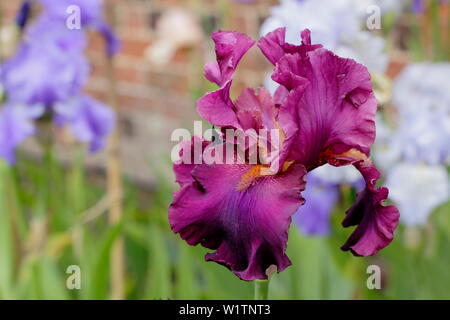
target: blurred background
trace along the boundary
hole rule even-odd
[[[246,33],[255,39],[280,26],[287,26],[289,41],[299,41],[299,32],[305,28],[312,30],[312,42],[321,44],[339,55],[352,58],[367,66],[371,73],[379,106],[377,122],[377,140],[371,154],[382,171],[393,202],[399,207],[402,218],[391,245],[374,257],[357,258],[339,249],[351,232],[340,226],[345,211],[352,204],[361,185],[359,178],[351,169],[322,168],[308,175],[309,191],[305,196],[307,203],[296,215],[289,234],[288,254],[294,265],[272,278],[269,299],[450,299],[450,205],[449,201],[450,127],[450,6],[448,1],[306,0],[117,0],[103,2],[104,17],[121,43],[113,60],[104,52],[110,38],[95,28],[86,29],[87,47],[81,54],[89,60],[90,70],[83,92],[111,107],[116,114],[116,132],[110,138],[108,147],[92,153],[62,126],[52,126],[46,114],[33,119],[37,131],[23,140],[15,151],[15,161],[2,160],[3,149],[14,139],[14,121],[6,131],[0,117],[0,299],[253,299],[253,285],[240,280],[223,267],[203,259],[207,249],[189,246],[170,230],[166,212],[176,188],[169,155],[176,143],[169,138],[175,128],[193,129],[193,120],[201,120],[195,110],[195,101],[213,87],[203,77],[203,64],[216,58],[210,34],[219,29],[230,29]],[[0,64],[5,66],[16,57],[29,29],[45,10],[40,4],[53,1],[33,1],[27,14],[28,22],[22,29],[19,23],[24,1],[11,0],[0,3]],[[234,93],[245,87],[265,86],[271,91],[270,66],[258,50],[252,49],[242,60],[235,78]],[[367,286],[367,268],[372,264],[381,268],[381,289],[370,290]],[[12,69],[0,84],[0,110],[5,109],[12,95],[7,88],[16,71]],[[81,289],[67,288],[71,265],[80,266]],[[27,71],[27,81],[43,81],[30,67]]]

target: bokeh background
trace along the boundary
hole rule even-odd
[[[402,219],[392,244],[374,257],[357,258],[339,249],[351,231],[340,226],[345,211],[354,200],[358,189],[358,178],[349,170],[332,174],[326,168],[307,177],[312,189],[305,197],[308,204],[304,216],[310,213],[320,216],[318,220],[303,219],[301,210],[297,213],[289,235],[288,254],[294,265],[272,279],[269,297],[273,299],[450,299],[450,205],[449,201],[450,81],[450,9],[448,1],[370,1],[258,0],[117,0],[105,2],[105,15],[121,42],[121,48],[114,60],[117,126],[120,130],[120,170],[123,181],[123,208],[116,220],[108,212],[114,202],[108,183],[108,149],[92,154],[63,130],[49,129],[45,119],[39,121],[40,133],[24,141],[17,151],[17,161],[13,166],[0,159],[0,299],[252,299],[254,285],[240,280],[223,267],[203,259],[207,249],[189,246],[170,230],[166,212],[176,188],[171,168],[170,153],[175,144],[169,138],[175,128],[193,129],[193,120],[200,120],[195,110],[195,101],[213,87],[203,78],[203,64],[215,58],[210,34],[217,29],[231,29],[246,33],[255,39],[277,26],[286,26],[294,36],[304,28],[312,29],[312,39],[341,55],[354,58],[368,67],[373,79],[379,104],[377,123],[378,135],[372,154],[391,189],[391,200],[399,206]],[[102,37],[91,29],[86,54],[92,66],[85,91],[106,104],[111,102],[111,77]],[[21,38],[14,20],[23,1],[9,0],[0,3],[0,64],[14,56]],[[258,50],[252,49],[239,66],[233,90],[238,91],[244,87],[273,86],[267,77],[270,67]],[[371,290],[366,286],[368,265],[378,265],[382,272],[381,290]],[[81,290],[68,290],[66,268],[77,264],[81,270]],[[376,4],[381,12],[381,29],[369,30],[365,22],[370,15],[365,9]],[[31,20],[40,14],[39,4],[33,4]],[[51,150],[41,142],[51,135]]]

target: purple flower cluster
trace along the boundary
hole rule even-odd
[[[397,207],[382,205],[388,195],[387,188],[375,186],[381,175],[368,156],[375,137],[375,115],[377,106],[367,68],[353,60],[341,58],[321,46],[311,44],[309,29],[301,32],[301,45],[287,44],[285,27],[275,30],[259,40],[258,46],[274,67],[272,79],[279,84],[273,97],[263,87],[258,90],[245,89],[235,102],[229,97],[234,73],[242,57],[256,43],[244,34],[230,31],[219,31],[213,34],[216,50],[217,61],[205,65],[205,77],[220,87],[198,100],[197,109],[201,116],[213,124],[222,128],[222,133],[228,129],[241,130],[279,130],[279,156],[275,158],[277,165],[270,163],[251,164],[247,161],[234,164],[178,162],[174,167],[176,179],[180,186],[169,209],[169,220],[172,230],[190,245],[200,245],[215,251],[206,255],[205,259],[224,265],[243,280],[267,279],[266,270],[276,268],[279,273],[292,263],[285,253],[291,217],[305,201],[301,194],[307,185],[305,177],[307,173],[325,164],[336,166],[353,165],[365,180],[365,189],[359,193],[356,202],[347,212],[343,223],[344,227],[357,226],[341,249],[359,256],[373,255],[390,243],[399,218]],[[214,142],[203,141],[202,146],[205,151],[212,152],[236,141],[218,139]],[[194,139],[190,148],[196,148]]]
[[[105,36],[107,54],[111,56],[119,49],[118,40],[102,18],[102,0],[39,0],[43,10],[40,16],[24,30],[23,39],[15,55],[5,62],[0,68],[0,84],[5,92],[7,101],[0,110],[0,156],[10,163],[15,162],[14,150],[22,141],[34,133],[33,121],[47,112],[53,114],[55,125],[68,125],[73,135],[81,141],[89,144],[92,151],[97,150],[103,146],[106,138],[114,126],[115,117],[111,109],[92,98],[85,95],[82,91],[89,75],[89,64],[84,55],[87,42],[85,31],[89,27],[96,29]],[[71,29],[65,24],[68,17],[67,8],[72,5],[78,6],[80,15],[80,29]],[[17,20],[21,27],[25,26],[30,5],[26,2],[20,11]]]

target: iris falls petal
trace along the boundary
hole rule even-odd
[[[287,243],[288,229],[291,222],[291,217],[303,202],[300,192],[304,189],[305,183],[303,179],[306,171],[302,165],[296,164],[291,166],[287,171],[275,176],[254,177],[253,181],[244,181],[258,169],[249,165],[197,165],[191,172],[194,181],[185,185],[176,194],[174,200],[169,209],[169,218],[172,229],[191,245],[199,244],[216,251],[205,256],[206,260],[217,262],[227,267],[240,278],[244,280],[267,279],[266,270],[275,264],[279,273],[291,264],[285,253]]]

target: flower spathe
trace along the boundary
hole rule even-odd
[[[306,173],[326,163],[336,166],[354,165],[365,179],[366,189],[361,192],[355,205],[349,209],[343,224],[357,227],[342,248],[360,256],[373,255],[392,241],[399,216],[398,210],[393,206],[385,206],[381,203],[387,198],[388,190],[374,186],[381,175],[368,157],[375,135],[374,116],[377,108],[368,71],[365,67],[350,59],[343,59],[318,45],[312,45],[309,30],[301,32],[302,43],[298,46],[285,42],[285,29],[281,27],[259,40],[258,46],[275,68],[271,78],[280,84],[273,97],[264,89],[254,90],[246,88],[234,102],[229,94],[234,72],[241,58],[255,43],[246,35],[230,31],[218,31],[212,35],[216,46],[217,62],[206,64],[205,77],[220,87],[198,100],[197,110],[204,118],[222,129],[250,130],[278,130],[280,138],[277,157],[268,152],[265,163],[208,164],[204,161],[197,164],[180,162],[175,164],[174,170],[181,189],[175,193],[174,200],[169,209],[169,219],[172,229],[191,245],[200,244],[215,251],[206,255],[206,259],[225,265],[242,280],[267,279],[266,269],[275,266],[279,273],[291,264],[285,253],[291,217],[304,202],[301,192],[307,187],[305,180]],[[213,142],[202,141],[203,151],[236,142],[225,139]]]

